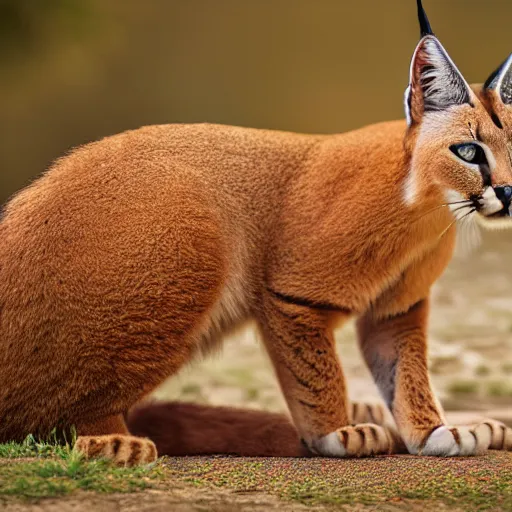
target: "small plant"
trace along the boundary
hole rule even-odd
[[[0,458],[8,458],[13,459],[20,458],[33,457],[44,458],[57,456],[64,459],[68,457],[71,452],[71,447],[74,443],[77,434],[73,434],[69,444],[59,444],[56,439],[55,433],[53,431],[49,439],[45,442],[36,440],[32,435],[27,436],[25,440],[21,443],[9,442],[4,444],[0,444]]]
[[[487,395],[494,397],[512,397],[512,385],[507,382],[503,381],[493,381],[488,384],[487,389]]]
[[[502,363],[501,370],[502,372],[508,375],[511,375],[512,373],[512,362]]]
[[[470,380],[457,380],[459,381],[454,381],[449,385],[447,389],[451,394],[460,395],[466,395],[477,394],[479,389],[479,385],[476,381]]]
[[[50,442],[37,442],[33,436],[28,436],[22,444],[12,443],[0,444],[0,457],[14,459],[23,458],[23,460],[0,465],[0,496],[15,496],[19,498],[34,499],[51,496],[61,496],[77,490],[86,490],[100,492],[133,492],[153,487],[156,481],[163,478],[163,472],[160,463],[130,468],[119,467],[106,460],[85,460],[82,455],[72,450],[69,443],[63,446]]]
[[[252,387],[250,388],[248,388],[245,393],[245,397],[247,401],[256,401],[258,398],[260,393],[258,388]]]
[[[475,369],[475,375],[479,377],[485,377],[490,375],[491,373],[491,369],[487,366],[483,364],[479,364]]]

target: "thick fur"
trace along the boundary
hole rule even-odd
[[[215,407],[189,403],[169,402],[151,402],[137,406],[131,410],[127,418],[127,426],[133,435],[150,438],[155,444],[159,454],[172,456],[225,454],[243,456],[288,457],[308,457],[313,455],[301,441],[296,429],[287,416],[263,411],[225,407]],[[395,430],[382,404],[364,403],[354,402],[352,406],[352,423],[372,423]]]
[[[226,407],[210,407],[186,403],[154,403],[135,408],[130,414],[127,421],[131,434],[152,439],[160,455],[200,455],[225,454],[243,456],[266,456],[301,457],[310,456],[311,452],[302,444],[295,428],[285,415],[253,410],[242,410]]]
[[[21,440],[30,433],[45,437],[55,426],[65,431],[74,424],[82,437],[76,447],[88,456],[106,455],[126,464],[151,461],[156,455],[150,441],[135,442],[129,435],[123,416],[158,385],[201,352],[216,346],[227,333],[250,319],[255,320],[271,357],[298,435],[314,454],[345,457],[395,452],[401,444],[391,429],[372,423],[351,425],[352,414],[333,338],[333,328],[357,316],[362,351],[409,451],[435,455],[471,455],[490,447],[509,448],[510,432],[485,426],[481,430],[448,427],[430,386],[425,355],[429,290],[451,259],[455,236],[454,215],[445,205],[447,190],[485,203],[482,175],[453,156],[450,145],[470,140],[475,129],[493,158],[493,184],[512,183],[508,134],[489,116],[489,108],[467,87],[467,104],[459,93],[441,98],[445,104],[427,108],[420,75],[428,69],[430,93],[446,69],[455,77],[449,59],[433,74],[438,55],[430,56],[431,36],[420,43],[412,67],[408,101],[412,107],[409,127],[402,121],[383,123],[340,135],[314,136],[204,124],[153,126],[113,136],[73,151],[7,204],[0,227],[0,441]],[[297,439],[289,424],[273,415],[268,422],[280,425],[284,453],[297,453]],[[194,425],[201,423],[201,411],[176,406],[156,414],[155,428],[177,410]],[[159,446],[177,448],[172,438],[139,423],[134,417],[131,430],[152,437]],[[208,450],[255,454],[262,443],[229,446],[216,438]],[[243,429],[249,438],[252,429],[223,424],[237,439]],[[265,422],[255,413],[246,421]],[[275,452],[274,440],[264,452]]]

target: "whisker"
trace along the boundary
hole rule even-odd
[[[461,217],[460,218],[456,217],[455,218],[448,226],[448,227],[444,229],[442,233],[440,234],[438,238],[442,238],[447,231],[458,221],[462,221],[463,220],[468,216],[473,213],[477,210],[477,208],[473,208],[468,212],[466,213]]]
[[[471,205],[464,205],[460,206],[450,211],[453,213],[455,213],[459,211],[469,207]]]
[[[451,205],[454,205],[464,203],[473,202],[473,200],[469,199],[467,200],[463,200],[451,202],[445,203],[441,206]]]
[[[477,208],[474,208],[468,212],[460,218],[460,222],[462,222],[470,215],[476,211],[477,211]]]
[[[464,203],[463,207],[469,207],[474,202],[471,200],[463,200],[461,201],[457,201],[445,203],[439,205],[431,209],[424,213],[413,221],[413,222],[417,222],[430,213],[436,211],[441,208],[450,206],[457,205]],[[457,211],[457,209],[456,209],[452,211]]]

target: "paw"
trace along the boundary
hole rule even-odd
[[[379,403],[353,402],[352,401],[351,406],[352,411],[351,420],[352,424],[370,423],[382,426],[393,423],[393,419],[387,409],[383,404]]]
[[[489,440],[488,449],[495,450],[512,451],[512,429],[507,427],[505,424],[495,420],[485,420],[474,427],[475,431],[476,432],[483,437],[487,435],[489,436]]]
[[[410,452],[420,455],[429,456],[447,457],[460,456],[471,456],[480,454],[485,452],[489,446],[490,438],[488,430],[482,434],[478,434],[473,427],[467,426],[445,426],[443,425],[435,429],[425,440],[422,447],[417,450],[411,449]]]
[[[120,435],[88,436],[82,436],[78,438],[74,446],[74,450],[84,455],[86,459],[99,458],[104,458],[109,459],[119,465],[127,466],[131,466],[151,463],[157,459],[157,451],[155,445],[150,439],[118,434]]]
[[[313,452],[323,456],[334,457],[363,457],[381,454],[389,454],[394,452],[396,445],[394,434],[390,429],[374,424],[367,423],[344,427],[313,442],[311,448]]]
[[[417,453],[421,455],[440,456],[450,457],[453,456],[467,456],[480,455],[484,453],[489,449],[498,450],[512,451],[512,429],[497,421],[491,420],[487,420],[474,426],[443,426],[439,427],[430,434],[423,446]],[[412,449],[410,453],[415,453]]]

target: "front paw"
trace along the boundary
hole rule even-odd
[[[484,453],[489,449],[506,450],[512,451],[512,430],[497,421],[489,420],[476,425],[470,426],[441,426],[435,429],[426,439],[422,446],[417,450],[412,449],[410,453],[416,453],[420,455],[448,457],[457,456],[469,456],[480,455]]]
[[[488,429],[490,433],[490,440],[488,449],[493,450],[512,451],[512,429],[507,427],[504,423],[494,420],[489,419],[479,423],[475,428],[484,435],[486,429]]]
[[[367,423],[344,427],[312,442],[311,450],[318,455],[329,457],[364,457],[382,454],[387,454],[394,453],[397,445],[397,441],[393,432],[388,428],[373,424]]]

